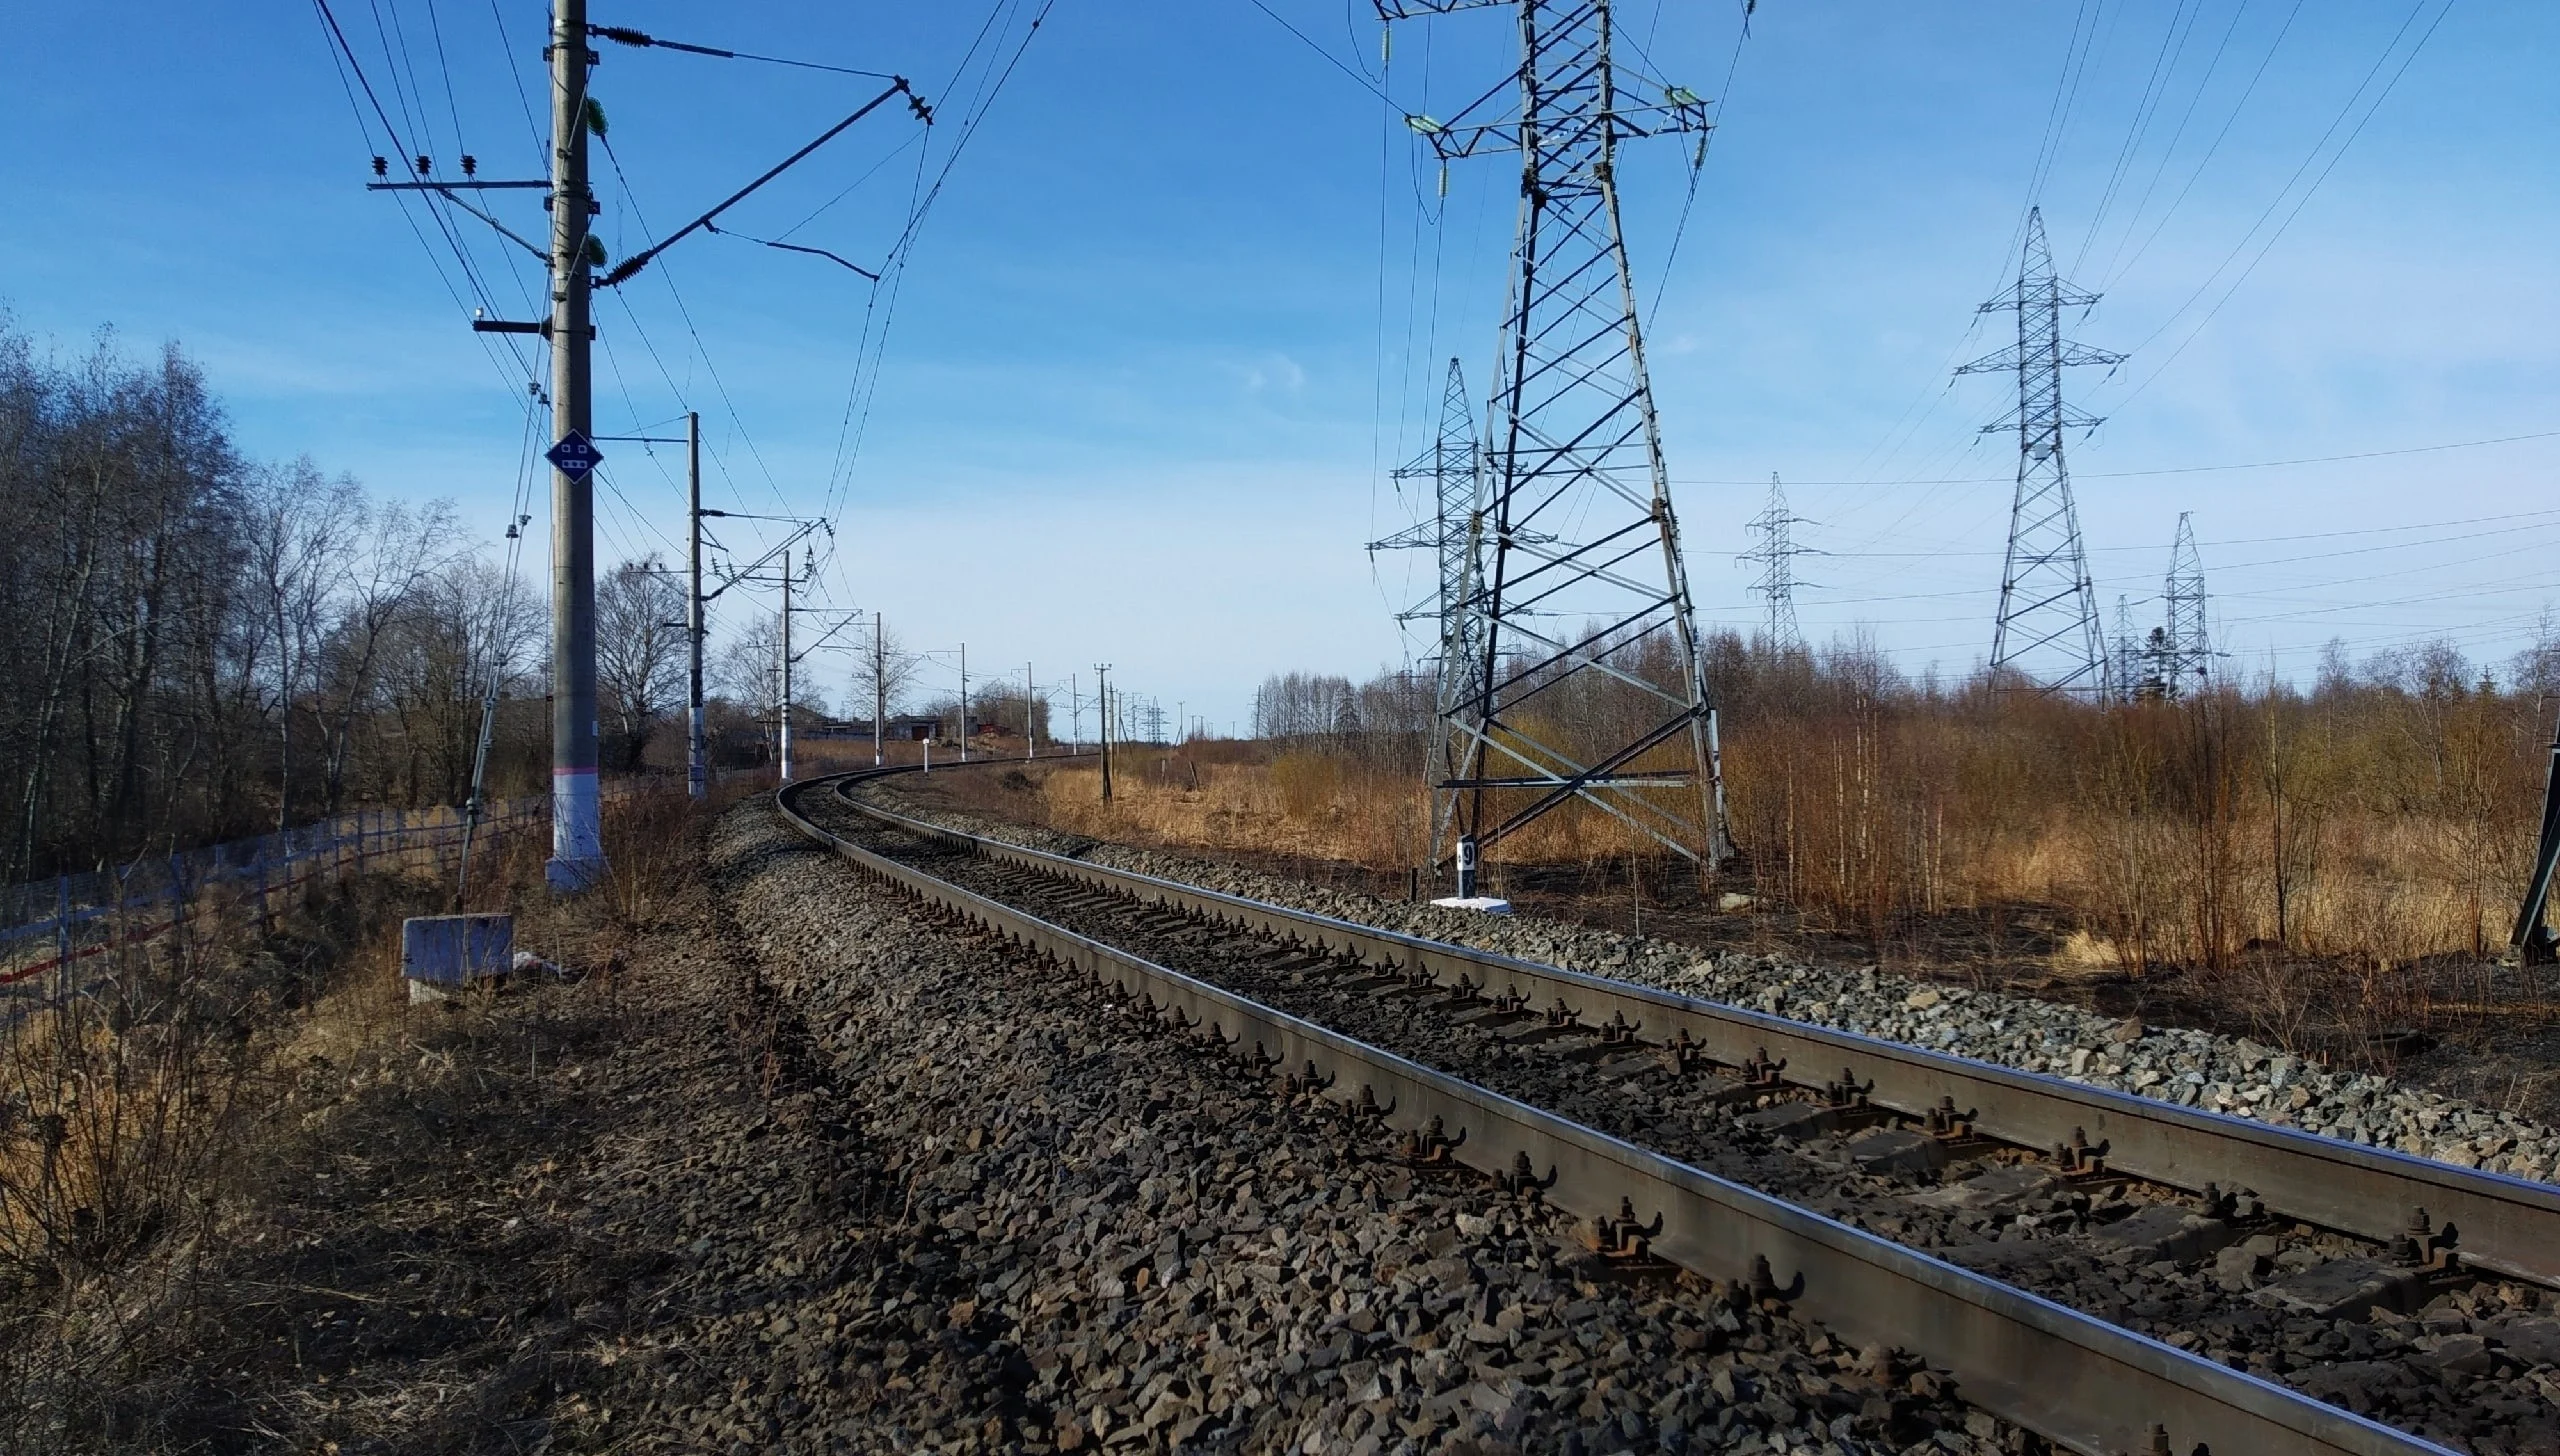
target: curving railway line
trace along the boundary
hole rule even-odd
[[[2560,1322],[2538,1316],[2541,1286],[2560,1285],[2560,1189],[2108,1091],[1233,896],[958,832],[864,801],[852,791],[877,770],[794,784],[780,798],[789,823],[868,873],[1114,988],[1304,1089],[1312,1085],[1401,1129],[1412,1162],[1457,1166],[1583,1217],[1595,1251],[1634,1268],[1664,1260],[1786,1302],[1855,1344],[1896,1349],[1954,1376],[1967,1401],[2069,1450],[2097,1455],[2535,1450],[2554,1419],[2545,1367],[2560,1363]]]

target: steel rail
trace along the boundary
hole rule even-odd
[[[1870,1103],[1921,1120],[1950,1102],[1982,1136],[2046,1150],[2086,1140],[2111,1170],[2183,1190],[2247,1191],[2284,1217],[2394,1246],[2407,1237],[2419,1209],[2433,1222],[2439,1241],[2453,1233],[2461,1263],[2550,1286],[2560,1286],[2560,1188],[1935,1051],[1235,896],[948,829],[842,794],[850,808],[909,832],[970,848],[974,853],[1388,967],[1423,970],[1440,980],[1529,993],[1537,1007],[1559,1000],[1595,1029],[1617,1017],[1641,1026],[1647,1042],[1668,1041],[1684,1031],[1709,1059],[1734,1067],[1761,1056],[1788,1064],[1790,1084],[1820,1090],[1836,1075],[1868,1090]]]
[[[777,793],[779,811],[801,833],[876,879],[965,917],[1017,944],[1138,998],[1153,1013],[1244,1048],[1263,1066],[1312,1064],[1335,1099],[1377,1104],[1387,1125],[1418,1130],[1438,1125],[1453,1159],[1499,1177],[1523,1157],[1550,1170],[1549,1203],[1589,1219],[1607,1219],[1626,1206],[1658,1216],[1650,1251],[1702,1274],[1780,1296],[1851,1343],[1904,1349],[1955,1375],[1963,1399],[2084,1456],[2166,1452],[2295,1453],[2443,1453],[2435,1445],[1771,1197],[1208,984],[935,877],[829,832],[798,811],[796,799],[823,786],[908,770],[890,769],[806,782]]]

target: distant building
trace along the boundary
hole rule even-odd
[[[886,720],[881,737],[887,741],[923,741],[935,736],[939,720],[932,715],[892,715]],[[867,719],[826,719],[805,733],[808,737],[819,738],[869,740],[874,736],[872,721]]]

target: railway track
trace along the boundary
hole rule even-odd
[[[1591,1220],[1594,1242],[1632,1263],[1661,1258],[1786,1299],[1852,1341],[1902,1348],[1955,1375],[1969,1400],[2070,1450],[2089,1452],[2395,1452],[2449,1449],[2287,1388],[2306,1368],[2399,1362],[2437,1390],[2388,1403],[2383,1415],[2490,1450],[2536,1412],[2466,1346],[2430,1365],[2443,1339],[2363,1340],[2365,1322],[2394,1325],[2486,1271],[2547,1282],[2560,1255],[2560,1201],[2544,1186],[2383,1153],[1326,918],[969,836],[850,798],[859,774],[794,786],[783,802],[794,825],[869,872],[1113,985],[1296,1080],[1377,1112],[1405,1132],[1415,1161],[1466,1165]],[[2505,1409],[2475,1420],[2462,1412],[2484,1396]]]

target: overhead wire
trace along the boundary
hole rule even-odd
[[[841,447],[837,467],[831,468],[829,501],[840,501],[850,487],[877,394],[878,377],[906,271],[914,246],[954,169],[1019,68],[1025,55],[1055,7],[1056,0],[1043,0],[1000,70],[985,78],[964,115],[960,131],[929,186],[911,202],[910,214],[890,248],[882,273],[890,275],[887,306],[882,315],[867,391],[858,376],[853,389],[862,393],[861,413],[852,428],[849,446]],[[919,175],[930,151],[919,150]],[[852,417],[853,401],[849,391],[847,416]]]
[[[2450,12],[2456,0],[2441,0],[2440,9],[2336,148],[2248,262],[2165,358],[2117,400],[2118,407],[2143,393],[2193,343],[2261,263],[2347,153]],[[2162,336],[2214,286],[2276,212],[2362,98],[2432,0],[2418,0],[2379,58],[2265,211],[2200,287],[2129,353],[2137,354]]]
[[[2109,277],[2117,280],[2129,274],[2156,241],[2207,170],[2256,91],[2304,6],[2305,0],[2295,0],[2249,78],[2214,137],[2177,193],[2130,258],[2119,269],[2110,264]]]
[[[406,156],[410,152],[400,130],[393,122],[327,0],[313,0],[344,92],[361,133],[371,142],[366,117],[367,104],[388,140],[390,153]],[[439,208],[419,202],[458,264],[472,299],[468,301],[445,266],[444,255],[429,241],[426,227],[421,226],[409,192],[393,192],[391,197],[458,311],[468,311],[475,301],[482,309],[492,309],[495,302],[468,263],[468,254]],[[511,387],[533,376],[533,369],[511,340],[503,344],[494,341],[502,337],[475,332],[474,339]],[[364,105],[357,102],[357,90],[363,91]]]
[[[2188,131],[2225,58],[2242,21],[2249,12],[2252,0],[2238,0],[2193,89],[2189,92],[2177,122],[2152,167],[2151,172],[2117,236],[2102,274],[2111,281],[2120,275],[2117,268],[2128,245]],[[2200,22],[2204,7],[2199,4],[2196,21]]]
[[[1744,44],[1750,35],[1747,11],[1731,52],[1725,77],[1716,94],[1714,119],[1693,154],[1683,200],[1654,291],[1654,299],[1644,318],[1644,330],[1650,332],[1663,304],[1694,207],[1707,158],[1724,125]],[[1656,6],[1655,23],[1659,24],[1660,6]]]
[[[735,436],[746,448],[778,505],[787,512],[790,506],[778,480],[763,457],[716,365],[671,271],[662,261],[653,271],[675,305],[691,339],[696,353],[720,398]],[[624,203],[645,234],[650,229],[609,136],[598,136],[623,194]],[[626,316],[648,344],[636,313],[623,299]],[[621,290],[614,290],[615,297],[622,298]]]
[[[1376,81],[1344,62],[1328,48],[1317,42],[1260,0],[1246,0],[1252,6],[1281,27],[1330,65],[1390,106],[1394,104],[1388,94]]]
[[[2471,440],[2311,457],[2114,471],[2074,472],[2077,479],[2112,479],[2279,468],[2363,460],[2560,438],[2560,431],[2542,431]],[[1891,481],[1864,479],[1800,482],[1809,485],[1864,487],[1889,484],[1971,484],[2010,483],[2011,476]],[[1674,484],[1725,486],[1765,484],[1759,480],[1682,478]]]
[[[853,460],[858,456],[860,436],[865,435],[878,382],[878,364],[885,355],[888,328],[904,281],[908,227],[902,226],[900,237],[888,249],[880,271],[886,277],[889,312],[884,316],[882,283],[875,279],[866,298],[862,326],[857,335],[855,356],[821,515],[831,519],[848,493]],[[1013,10],[1009,0],[993,5],[939,95],[953,96],[1002,18]],[[916,134],[917,156],[906,212],[910,227],[923,207],[925,173],[931,158],[929,125]],[[857,187],[892,157],[884,157],[855,182]],[[986,96],[982,77],[978,95],[971,104]]]
[[[542,132],[531,106],[529,92],[525,86],[512,38],[507,32],[505,19],[498,0],[490,0],[490,10],[493,22],[498,30],[507,72],[518,98],[532,148],[540,170],[547,172],[547,157]]]
[[[2101,232],[2133,157],[2138,153],[2179,59],[2183,57],[2185,38],[2191,35],[2203,9],[2199,0],[2176,0],[2127,130],[2068,273],[2077,277],[2090,249]]]

